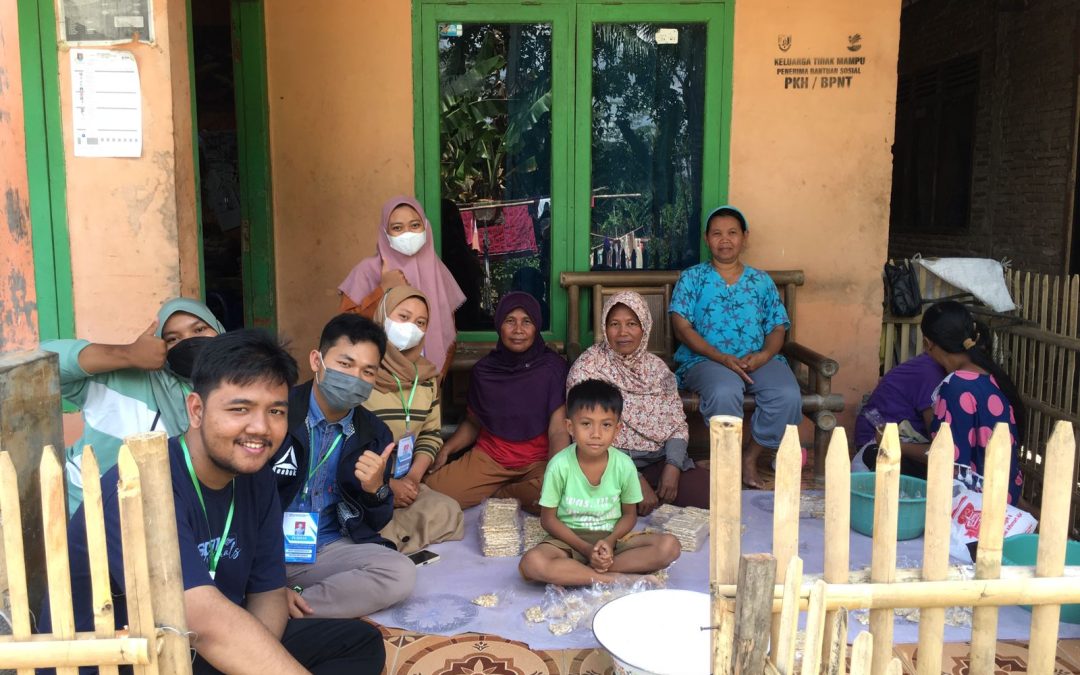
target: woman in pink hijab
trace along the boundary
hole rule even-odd
[[[445,375],[451,362],[456,340],[454,313],[465,301],[465,296],[449,271],[435,253],[431,226],[419,201],[407,196],[397,196],[383,203],[376,254],[359,262],[338,288],[342,296],[339,311],[359,314],[371,319],[386,290],[401,285],[410,285],[422,291],[430,300],[430,318],[424,338],[424,357],[434,364],[440,374]],[[388,335],[391,342],[398,336]]]

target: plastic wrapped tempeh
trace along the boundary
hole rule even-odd
[[[517,499],[506,499],[490,498],[484,502],[480,525],[481,542],[483,555],[489,557],[502,557],[521,555],[521,513]]]

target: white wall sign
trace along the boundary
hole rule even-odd
[[[70,54],[72,90],[74,155],[78,157],[140,157],[142,153],[142,116],[141,89],[137,65],[133,55],[125,51],[85,49],[71,49]]]

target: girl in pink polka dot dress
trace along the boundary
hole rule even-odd
[[[1018,439],[1022,438],[1023,406],[1015,385],[1003,370],[978,344],[980,333],[987,330],[977,324],[964,306],[955,301],[938,302],[926,310],[921,323],[925,351],[948,372],[933,395],[933,416],[930,431],[934,437],[943,422],[950,424],[955,446],[955,463],[967,466],[980,475],[984,475],[985,450],[996,424],[1003,422],[1009,425],[1013,448],[1010,459],[1009,504],[1018,502],[1022,483],[1018,454]]]

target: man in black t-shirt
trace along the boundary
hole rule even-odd
[[[209,340],[197,360],[192,378],[194,392],[186,399],[191,428],[185,435],[170,439],[169,448],[187,622],[196,654],[194,673],[304,673],[364,675],[380,673],[385,663],[384,645],[378,630],[369,624],[352,619],[290,619],[285,584],[282,519],[274,476],[265,465],[286,434],[289,387],[296,382],[297,364],[269,335],[242,329]],[[81,506],[69,525],[73,597],[78,631],[93,630],[85,517]],[[102,476],[111,583],[118,628],[126,623],[116,468]],[[47,610],[40,625],[47,631],[50,624]]]

